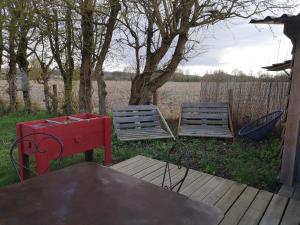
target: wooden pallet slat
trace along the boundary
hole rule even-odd
[[[202,102],[200,103],[184,103],[183,102],[182,107],[186,108],[184,107],[193,108],[206,108],[204,107],[209,108],[225,108],[227,107],[227,103],[223,102],[215,102],[217,103],[209,102]]]
[[[117,112],[132,111],[143,111],[152,110],[156,110],[156,106],[152,105],[132,105],[128,106],[116,107],[114,105],[113,110],[113,111]]]
[[[127,129],[125,130],[130,130],[130,127],[133,131],[134,128],[147,128],[160,127],[160,122],[158,121],[149,121],[151,122],[134,123],[117,123],[115,126],[116,129],[120,130]]]
[[[226,113],[203,113],[199,114],[193,113],[182,113],[182,118],[187,119],[212,119],[227,120],[228,116],[228,114]]]
[[[118,123],[129,123],[140,122],[144,122],[159,121],[159,117],[158,115],[155,115],[151,116],[138,116],[130,117],[132,116],[128,117],[115,117],[115,122]]]
[[[200,125],[204,124],[205,125],[224,125],[228,124],[228,120],[227,119],[225,120],[226,119],[221,120],[217,119],[199,119],[193,118],[195,119],[190,119],[182,118],[181,121],[182,124],[187,125]]]
[[[151,116],[155,115],[155,111],[153,110],[150,110],[146,111],[117,111],[113,112],[113,116],[121,117],[136,116]]]
[[[222,108],[193,108],[183,107],[182,109],[182,113],[191,113],[189,112],[198,113],[228,113],[228,109],[226,107]]]

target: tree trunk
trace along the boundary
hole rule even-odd
[[[32,111],[32,108],[30,96],[30,91],[29,80],[28,67],[29,63],[27,59],[27,47],[28,41],[27,37],[28,29],[27,29],[24,24],[21,28],[20,26],[19,42],[17,54],[17,60],[22,76],[22,89],[25,111],[29,113]]]
[[[98,100],[99,106],[99,114],[104,115],[108,114],[107,113],[106,108],[106,99],[107,93],[106,88],[106,84],[104,80],[104,74],[102,70],[101,73],[101,74],[97,76],[98,95],[99,96]]]
[[[72,76],[70,75],[65,75],[66,79],[64,79],[64,104],[63,109],[64,107],[64,113],[70,115],[68,114],[72,114],[73,110],[73,106],[72,89]]]
[[[3,21],[1,17],[4,15],[1,14],[2,12],[1,10],[0,12],[0,74],[2,70],[3,60],[3,53],[4,49],[3,36]]]
[[[7,74],[7,81],[9,85],[8,89],[9,99],[9,107],[11,112],[13,112],[17,111],[17,91],[16,82],[17,62],[15,50],[16,46],[15,47],[16,31],[16,18],[12,14],[11,17],[10,23],[8,28],[9,36],[8,41],[9,61],[8,66],[9,64],[9,70]]]
[[[92,67],[93,47],[94,43],[93,36],[94,35],[93,28],[93,0],[84,0],[81,6],[81,16],[82,16],[81,20],[82,38],[82,48],[81,52],[82,56],[80,72],[79,98],[79,108],[80,112],[92,112],[92,84],[91,79]]]
[[[72,13],[71,9],[68,8],[66,14],[66,63],[66,67],[67,67],[66,71],[63,75],[64,79],[64,102],[65,100],[64,106],[64,110],[66,114],[71,114],[73,111],[72,87],[73,74],[74,70],[73,47],[73,30],[72,17]]]
[[[178,38],[174,53],[169,63],[166,68],[162,71],[160,75],[154,77],[156,66],[149,67],[145,69],[143,74],[136,75],[132,82],[131,93],[129,104],[134,105],[152,104],[152,97],[156,90],[166,83],[173,75],[177,67],[181,61],[184,53],[185,45],[188,40],[188,30],[181,33]],[[152,57],[150,56],[147,63],[151,65],[154,60],[162,59],[161,56]]]
[[[47,74],[48,72],[46,68],[43,68],[43,64],[42,66],[41,64],[42,70],[41,76],[42,80],[43,81],[39,82],[39,79],[38,81],[39,83],[43,84],[45,101],[45,106],[48,113],[51,114],[52,112],[51,101],[50,103],[51,98],[51,94],[49,84],[49,80]]]
[[[9,108],[10,112],[16,112],[17,110],[17,94],[16,79],[16,75],[17,67],[16,69],[17,64],[16,61],[16,57],[13,49],[10,50],[9,65],[9,70],[7,76],[7,81],[9,85],[8,87],[9,101]]]
[[[99,113],[104,115],[107,113],[106,110],[106,96],[107,94],[106,89],[106,85],[104,79],[103,65],[107,54],[109,50],[110,45],[112,38],[112,36],[117,19],[118,14],[121,8],[121,6],[119,2],[119,0],[111,0],[110,3],[110,13],[108,21],[106,27],[106,31],[102,48],[98,57],[97,56],[97,61],[95,69],[95,74],[97,81],[98,88],[99,108]]]
[[[58,97],[57,90],[57,85],[53,85],[52,87],[53,91],[53,94],[51,98],[52,102],[52,113],[56,114],[58,111],[58,99],[57,95]]]
[[[131,89],[131,93],[129,103],[131,105],[147,105],[152,103],[152,97],[154,92],[152,89],[150,84],[147,80],[145,73],[143,73],[136,77],[135,78],[132,82]]]

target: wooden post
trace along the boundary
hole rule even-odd
[[[153,105],[156,105],[157,107],[158,103],[158,90],[154,90],[156,91],[153,93]]]
[[[233,117],[233,91],[234,90],[230,89],[228,91],[228,109],[229,121],[230,129],[233,135],[234,135]]]
[[[299,89],[300,85],[300,40],[299,23],[297,24],[285,24],[285,34],[293,41],[294,47],[294,54],[292,71],[292,75],[291,86],[287,116],[286,126],[284,138],[284,142],[282,160],[280,179],[281,182],[286,185],[293,185],[295,180],[296,160],[297,147],[298,139],[300,115],[300,93]]]

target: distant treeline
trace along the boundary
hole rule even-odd
[[[269,82],[270,81],[288,81],[289,77],[284,73],[274,76],[267,74],[260,74],[256,76],[252,75],[248,75],[240,71],[235,71],[231,74],[225,72],[221,70],[217,70],[210,73],[207,73],[202,76],[194,75],[186,75],[180,72],[176,72],[170,80],[174,82],[215,82],[228,82],[228,81],[232,82],[236,81],[237,82],[242,82],[257,81],[257,80]],[[105,80],[112,80],[119,81],[123,80],[126,81],[130,81],[134,78],[135,74],[133,73],[121,71],[116,71],[112,72],[105,72]],[[40,79],[40,72],[38,68],[32,68],[29,73],[31,80],[36,80]],[[52,79],[61,79],[61,76],[58,70],[53,70],[51,74]],[[74,75],[74,80],[79,80],[79,70],[75,70]],[[3,69],[1,74],[0,72],[0,79],[5,79],[5,74],[7,73]]]

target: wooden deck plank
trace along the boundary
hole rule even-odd
[[[219,208],[224,213],[228,212],[227,211],[236,200],[241,194],[247,186],[248,185],[243,184],[235,183],[233,185],[225,194],[216,204],[215,206]]]
[[[190,171],[184,182],[181,188],[180,193],[186,188],[194,182],[203,175],[205,174],[199,171],[194,170],[190,170],[191,172]]]
[[[127,172],[128,171],[132,169],[137,167],[138,166],[142,165],[150,160],[150,159],[145,157],[137,161],[130,163],[130,164],[118,169],[115,169],[121,172],[126,174]]]
[[[299,225],[300,223],[300,201],[294,199],[290,199],[290,200],[288,204],[287,208],[285,212],[282,220],[281,225]]]
[[[190,185],[183,189],[182,189],[181,193],[187,196],[190,196],[191,195],[205,184],[211,179],[215,176],[213,176],[208,174],[204,174],[200,177],[194,182]]]
[[[136,156],[127,160],[120,162],[111,166],[110,168],[115,169],[117,170],[130,164],[136,161],[146,158],[147,157],[141,156],[143,155],[140,155]]]
[[[176,174],[172,176],[171,174],[171,179],[172,185],[176,184],[180,179],[182,179],[185,173],[185,169],[182,169],[178,172],[180,173],[176,173]],[[168,176],[167,175],[165,179],[164,187],[168,187],[169,189],[170,185]],[[161,182],[157,183],[160,185],[162,184],[162,180],[161,178]],[[174,191],[177,190],[178,186],[176,186],[176,189],[175,187]]]
[[[239,223],[239,225],[258,225],[262,217],[272,198],[273,194],[269,192],[261,190],[260,190],[256,197],[244,215]]]
[[[300,186],[299,183],[296,187],[293,195],[292,198],[297,200],[300,201]]]
[[[293,196],[295,188],[296,187],[291,186],[283,185],[282,186],[279,191],[278,194],[285,197],[289,197],[289,198]]]
[[[201,187],[190,196],[192,199],[200,201],[201,200],[205,197],[210,193],[224,181],[225,179],[216,176],[214,177],[204,185]]]
[[[163,175],[165,168],[166,167],[161,167],[161,168],[155,171],[154,172],[147,175],[142,178],[142,180],[149,182],[157,178],[158,177],[163,176]],[[171,170],[175,168],[175,166],[171,164],[170,167]]]
[[[289,198],[275,194],[272,199],[262,219],[260,223],[260,225],[277,225],[279,224],[281,220]]]
[[[129,175],[133,175],[145,170],[146,169],[158,163],[160,161],[152,159],[148,161],[143,164],[140,165],[135,167],[134,168],[127,171],[128,176]]]
[[[208,195],[202,200],[204,202],[211,205],[215,205],[219,200],[232,186],[235,182],[230,180],[224,179],[225,180],[221,182],[219,186]]]
[[[258,192],[258,189],[251,187],[247,187],[245,190],[232,206],[225,215],[225,216],[221,222],[220,225],[236,225],[242,217],[252,202],[255,198]]]
[[[158,161],[160,162],[150,167],[135,174],[134,173],[134,177],[141,179],[142,178],[148,175],[161,168],[165,166],[165,163],[160,161]]]
[[[178,169],[178,167],[174,165],[174,168],[170,169],[171,178],[172,177],[176,176],[176,175],[181,173],[181,175],[184,171],[184,169]],[[160,176],[150,181],[152,183],[156,185],[161,185],[163,180],[163,173],[162,176]],[[168,177],[167,175],[166,180],[167,182]]]

